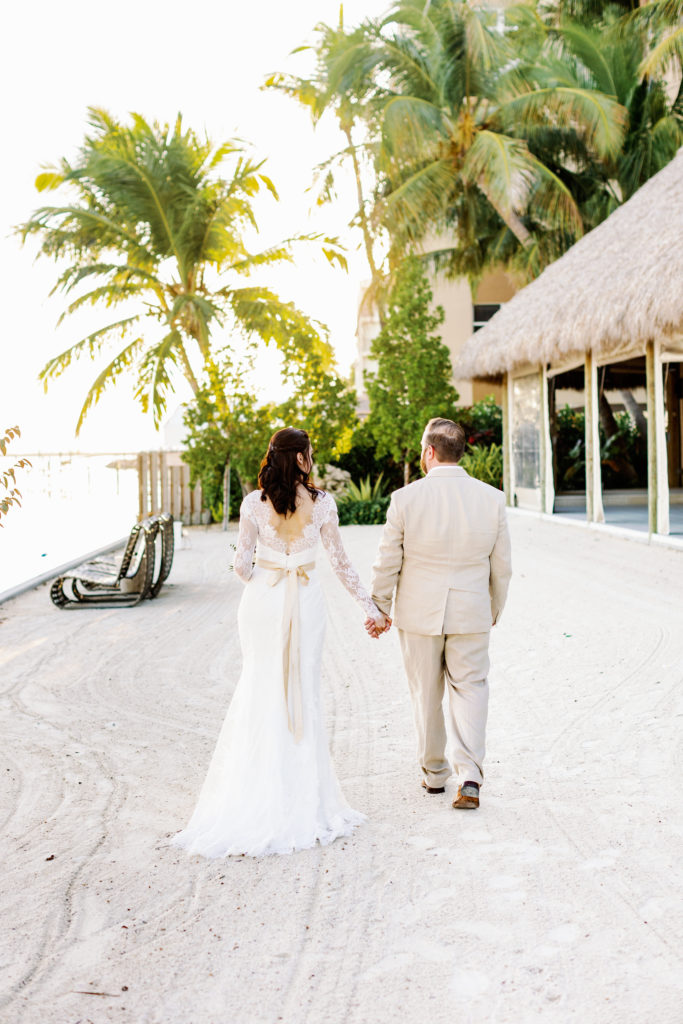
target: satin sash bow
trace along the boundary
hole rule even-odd
[[[287,567],[258,558],[255,564],[269,571],[270,577],[268,581],[270,586],[275,586],[284,578],[286,582],[286,587],[282,626],[282,646],[284,693],[288,719],[288,727],[294,736],[295,742],[299,742],[303,735],[303,705],[300,672],[300,624],[299,615],[298,582],[308,586],[309,580],[308,572],[315,568],[314,562],[296,566]],[[290,691],[293,706],[290,711]]]

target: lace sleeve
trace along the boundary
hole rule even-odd
[[[253,569],[253,557],[257,541],[258,531],[251,507],[250,495],[243,500],[240,511],[239,531],[234,560],[234,570],[237,575],[245,584],[251,577]]]
[[[339,579],[350,594],[362,607],[369,617],[380,618],[381,614],[363,585],[358,574],[349,559],[344,548],[339,526],[338,514],[335,500],[326,493],[321,500],[325,503],[324,516],[320,530],[321,539],[333,569]]]

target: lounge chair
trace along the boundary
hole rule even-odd
[[[134,607],[147,597],[156,597],[170,571],[173,558],[173,516],[166,514],[152,517],[133,526],[121,561],[104,557],[82,563],[54,581],[50,593],[53,603],[60,608],[80,606]]]

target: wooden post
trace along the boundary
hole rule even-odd
[[[193,502],[193,514],[192,519],[193,523],[198,525],[202,524],[203,502],[203,495],[200,482],[198,480],[192,492]]]
[[[160,511],[159,504],[159,493],[158,452],[149,452],[149,458],[150,480],[150,500],[148,512],[149,515],[155,515]]]
[[[506,505],[513,506],[512,475],[512,427],[510,391],[511,383],[509,375],[505,374],[503,378],[502,395],[502,422],[503,472],[503,487],[506,499]]]
[[[138,475],[139,509],[138,518],[141,522],[146,516],[146,510],[148,497],[148,466],[147,453],[140,452],[137,457]]]
[[[160,485],[160,511],[163,513],[169,512],[170,508],[169,470],[166,452],[162,450],[158,453],[159,463]]]
[[[182,520],[185,525],[190,525],[192,522],[192,503],[190,487],[190,465],[184,464],[181,469],[182,477],[182,493],[181,510]]]
[[[171,467],[171,511],[175,520],[182,522],[182,466],[176,466]]]
[[[541,426],[540,449],[539,455],[540,463],[541,511],[549,514],[553,512],[554,504],[553,453],[550,426],[547,368],[542,366],[539,372],[539,383],[541,391]]]
[[[593,353],[589,350],[585,353],[584,373],[585,417],[586,479],[586,516],[588,521],[601,523],[605,522],[602,494],[599,424],[599,402],[597,370]]]
[[[660,347],[651,339],[646,344],[646,385],[647,407],[648,493],[648,525],[649,533],[669,534],[669,495],[666,447],[664,396]]]

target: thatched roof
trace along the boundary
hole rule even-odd
[[[486,326],[467,339],[454,370],[456,378],[493,377],[522,365],[562,361],[591,349],[596,353],[605,353],[631,345],[644,345],[647,339],[683,331],[683,147],[674,159],[607,219],[578,242],[498,311]]]

